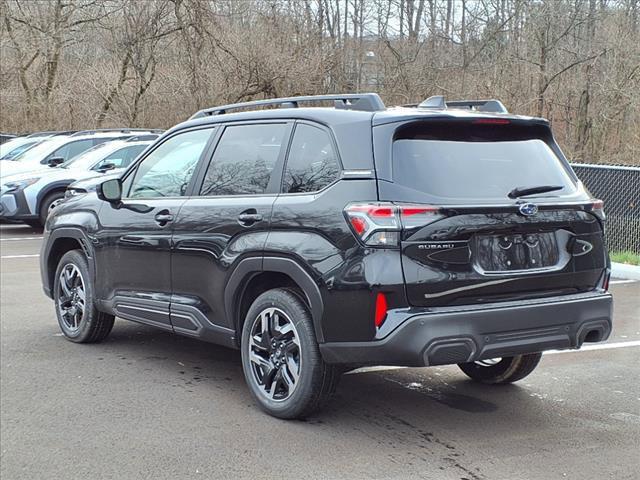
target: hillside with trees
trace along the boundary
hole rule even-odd
[[[449,98],[500,98],[511,112],[548,117],[566,154],[575,161],[595,163],[640,164],[640,0],[153,0],[1,0],[0,131],[22,131],[119,126],[168,127],[189,117],[197,109],[218,104],[279,96],[341,92],[378,91],[387,105],[408,104],[439,93]]]

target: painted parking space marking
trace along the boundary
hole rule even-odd
[[[35,258],[41,256],[38,254],[24,254],[22,255],[12,255],[0,256],[0,259],[10,259],[29,258]]]
[[[0,238],[0,241],[23,241],[40,240],[44,238],[41,236],[35,236],[33,237],[16,237]]]
[[[579,350],[574,349],[564,350],[551,350],[542,353],[544,354],[550,354],[573,353],[578,353],[584,351],[604,350],[611,349],[621,348],[636,347],[640,347],[640,341],[629,341],[627,342],[616,342],[600,344],[586,345],[582,346]]]
[[[626,342],[616,342],[601,344],[587,345],[580,348],[582,349],[551,350],[543,352],[543,355],[554,354],[577,353],[588,351],[613,349],[635,347],[640,347],[640,341],[630,341]],[[375,366],[371,367],[364,367],[356,369],[346,373],[347,374],[353,374],[396,370],[403,369],[412,367],[398,366]]]

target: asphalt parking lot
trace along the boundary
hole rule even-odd
[[[615,328],[607,344],[590,346],[588,350],[545,354],[538,370],[517,385],[494,387],[473,384],[455,367],[381,369],[345,375],[329,408],[306,421],[286,422],[269,417],[258,410],[245,386],[237,352],[118,319],[111,335],[102,345],[75,345],[60,336],[51,301],[41,292],[38,263],[41,233],[19,225],[0,225],[1,284],[0,323],[1,479],[169,479],[188,478],[232,479],[310,478],[343,479],[496,479],[503,480],[566,479],[638,479],[640,473],[640,282],[614,282],[611,288],[615,298]]]

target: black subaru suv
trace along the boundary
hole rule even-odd
[[[514,382],[533,372],[544,350],[578,348],[585,342],[604,341],[611,332],[612,298],[607,292],[610,268],[603,240],[603,209],[576,178],[544,119],[510,115],[498,100],[445,102],[444,97],[432,97],[418,105],[387,109],[376,94],[350,94],[274,99],[204,109],[164,134],[119,178],[109,179],[93,190],[76,189],[48,218],[40,260],[44,292],[54,300],[60,329],[73,342],[100,342],[110,333],[116,316],[240,350],[247,383],[259,406],[280,418],[303,418],[331,396],[342,371],[371,364],[418,366],[457,364],[471,379],[492,384]]]

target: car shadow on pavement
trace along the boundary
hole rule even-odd
[[[492,417],[503,417],[505,409],[518,412],[519,421],[537,423],[536,413],[539,409],[540,399],[518,384],[494,386],[484,385],[468,380],[454,367],[412,368],[366,373],[345,374],[342,378],[333,401],[323,410],[309,419],[310,424],[327,421],[342,412],[369,421],[369,417],[384,411],[390,415],[403,415],[409,418],[429,417],[436,413],[443,424],[447,424],[447,417],[483,415],[489,423]],[[245,390],[239,351],[158,330],[154,328],[127,322],[118,321],[105,345],[123,355],[150,360],[170,360],[169,364],[178,365],[173,369],[184,373],[184,367],[197,370],[196,374],[203,378],[217,378],[223,376],[241,390]],[[526,419],[527,412],[534,412],[532,418]]]
[[[456,473],[456,478],[475,479],[488,478],[468,455],[469,444],[482,444],[490,455],[497,455],[501,444],[509,437],[521,438],[523,445],[542,431],[556,431],[559,416],[547,408],[552,401],[532,394],[526,385],[488,386],[469,381],[453,367],[412,368],[348,374],[344,375],[333,399],[323,410],[302,421],[282,421],[266,416],[252,399],[244,382],[239,351],[172,334],[151,327],[118,320],[111,334],[103,343],[84,347],[94,349],[90,354],[108,361],[122,359],[117,371],[118,376],[131,367],[136,374],[142,372],[166,380],[167,385],[180,388],[190,396],[196,395],[205,400],[220,395],[231,401],[223,404],[239,411],[226,411],[226,416],[241,415],[246,428],[275,428],[293,431],[329,442],[336,437],[357,441],[361,448],[385,456],[395,463],[423,468],[437,468]],[[552,435],[562,436],[562,429]],[[218,407],[210,406],[213,415]]]

